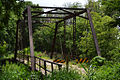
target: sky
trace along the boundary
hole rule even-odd
[[[72,3],[77,2],[82,3],[83,7],[87,2],[87,0],[24,0],[27,1],[31,1],[35,4],[39,4],[39,6],[44,6],[57,7],[61,7],[66,3]]]

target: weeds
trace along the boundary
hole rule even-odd
[[[34,78],[35,79],[41,79],[41,73],[39,72],[35,72],[28,70],[28,67],[27,67],[22,64],[15,64],[7,62],[6,61],[6,65],[1,66],[0,70],[1,68],[0,75],[1,73],[0,78],[0,80],[29,80]]]

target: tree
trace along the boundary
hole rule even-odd
[[[29,5],[33,3],[29,2],[22,2],[18,0],[0,0],[0,46],[4,46],[4,43],[6,43],[5,46],[6,44],[6,49],[5,47],[6,53],[14,53],[15,43],[16,28],[16,22],[18,19],[22,19],[22,13],[25,7],[29,4]]]
[[[111,22],[110,25],[113,26],[118,26],[116,25],[120,26],[120,7],[119,3],[120,5],[120,0],[103,0],[101,1],[102,7],[101,5],[103,12],[104,10],[104,14],[109,16],[115,19],[115,21]]]
[[[0,41],[1,47],[3,43],[6,42],[7,51],[11,50],[12,52],[14,49],[15,38],[14,40],[15,37],[15,32],[16,20],[22,16],[18,15],[22,13],[20,13],[21,7],[23,3],[19,2],[17,4],[16,0],[0,0],[0,11],[1,9],[0,16]]]

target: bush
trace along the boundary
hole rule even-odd
[[[6,47],[7,49],[6,44],[6,43],[5,41],[3,45],[0,44],[0,58],[2,58],[6,53]]]
[[[30,71],[28,69],[28,67],[27,67],[22,64],[16,64],[10,63],[10,65],[7,61],[5,66],[4,64],[1,68],[1,73],[0,71],[1,76],[0,74],[0,80],[9,80],[7,79],[12,80],[21,80],[34,79],[32,78],[37,79],[41,79],[41,75],[40,77],[41,73],[40,72],[36,72]]]
[[[104,65],[100,67],[95,71],[95,75],[93,75],[93,79],[96,80],[120,80],[120,63],[116,64],[108,65]]]
[[[94,66],[99,67],[97,66],[102,66],[104,64],[105,60],[105,58],[98,56],[94,57],[91,61],[91,64]]]
[[[24,48],[24,52],[26,55],[30,55],[30,47],[26,48]]]
[[[68,71],[65,69],[61,69],[63,70],[53,72],[53,73],[48,75],[47,78],[47,80],[81,80],[82,75],[81,77],[80,73],[79,75],[77,71],[76,73],[76,71],[71,69]]]
[[[97,67],[92,67],[92,65],[90,65],[90,67],[85,69],[84,67],[85,70],[86,72],[86,75],[81,75],[84,76],[84,80],[120,80],[120,63],[116,63],[114,64],[108,61],[106,65],[101,66]]]
[[[86,67],[90,66],[86,63],[80,63],[76,65],[80,68],[83,68],[83,66]]]
[[[111,51],[108,52],[110,53],[107,53],[111,60],[115,62],[120,62],[120,48],[116,48],[118,49],[114,49]]]

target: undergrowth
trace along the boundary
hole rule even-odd
[[[16,63],[18,64],[6,62],[6,65],[1,66],[0,69],[0,80],[27,80],[36,79],[41,80],[41,72],[30,71],[28,68],[29,67],[27,67],[22,64],[20,64]]]
[[[82,79],[82,75],[81,75],[76,71],[71,69],[70,68],[68,72],[65,68],[59,71],[55,71],[51,74],[50,74],[45,78],[48,80],[81,80]]]

